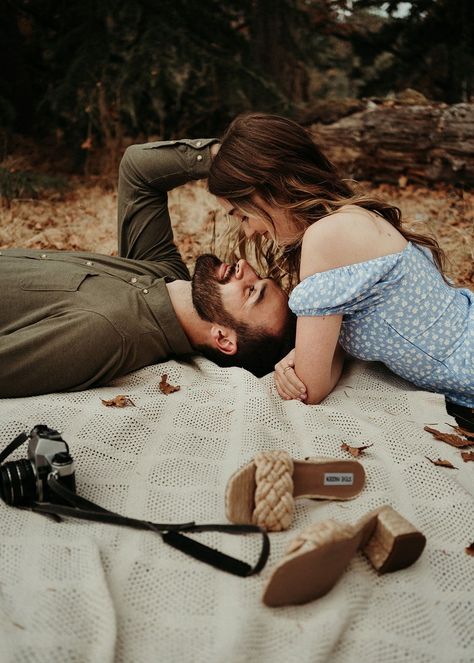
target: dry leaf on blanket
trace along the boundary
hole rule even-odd
[[[122,408],[130,405],[133,406],[135,405],[129,397],[125,395],[117,395],[115,398],[108,400],[101,399],[104,406],[111,407],[117,407]]]
[[[352,447],[345,443],[341,443],[341,449],[345,451],[348,451],[352,456],[357,457],[361,455],[366,449],[374,445],[373,444],[373,443],[365,446],[359,447]]]
[[[168,383],[168,375],[164,373],[161,377],[161,380],[159,384],[159,388],[162,393],[166,395],[167,395],[180,390],[180,386],[174,386]]]
[[[474,431],[470,431],[459,426],[452,426],[451,424],[447,424],[451,427],[460,435],[461,435],[468,439],[473,440],[473,445],[474,443]]]
[[[464,462],[474,461],[474,452],[472,451],[468,452],[461,452],[461,456]]]
[[[435,461],[429,458],[430,457],[424,457],[428,460],[433,464],[435,465],[444,467],[452,469],[459,469],[452,465],[451,461],[441,459],[439,458]]]
[[[473,556],[474,556],[474,542],[465,548],[465,551],[468,555]]]
[[[424,426],[425,431],[429,432],[437,439],[445,442],[452,446],[459,448],[463,447],[472,446],[473,442],[462,438],[456,435],[442,432],[428,426]]]

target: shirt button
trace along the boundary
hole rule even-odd
[[[148,289],[144,289],[141,291],[145,294],[148,294],[149,290],[148,292]]]
[[[137,278],[136,277],[132,277],[130,282],[133,284],[135,284],[137,282]]]
[[[200,140],[196,142],[196,146],[199,147],[202,145],[202,140],[201,142]]]
[[[47,254],[42,254],[41,257],[42,259],[46,259],[47,258]]]
[[[86,265],[88,266],[92,266],[93,264],[93,262],[91,261],[86,261]]]
[[[202,161],[203,157],[202,155],[198,155],[197,157],[197,161]]]

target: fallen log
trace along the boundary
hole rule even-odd
[[[346,116],[329,125],[320,122],[311,124],[309,128],[319,146],[340,169],[343,175],[359,180],[367,180],[375,182],[430,184],[440,182],[469,187],[474,186],[474,103],[461,103],[449,106],[445,104],[425,101],[411,104],[406,101],[391,100],[378,103],[368,100],[365,109]]]

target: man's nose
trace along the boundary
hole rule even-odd
[[[248,262],[244,259],[240,259],[236,264],[235,273],[235,278],[239,280],[249,280],[253,281],[256,277],[256,273]]]

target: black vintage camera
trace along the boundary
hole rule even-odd
[[[62,438],[59,432],[44,425],[37,425],[31,431],[29,435],[23,434],[23,438],[10,450],[6,449],[2,456],[8,455],[23,442],[29,439],[27,458],[16,461],[7,462],[0,466],[0,496],[7,504],[15,506],[25,506],[37,502],[62,502],[49,488],[48,479],[52,477],[70,491],[75,492],[75,482],[74,463],[67,444]]]

